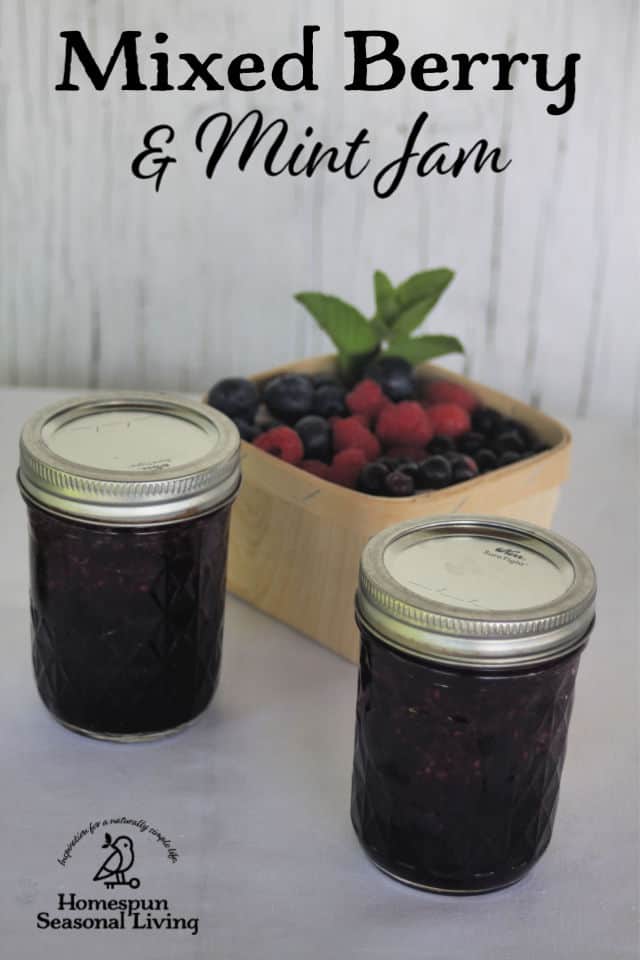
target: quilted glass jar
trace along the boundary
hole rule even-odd
[[[404,882],[435,892],[464,894],[485,892],[507,886],[522,877],[543,853],[550,840],[556,808],[578,662],[594,620],[595,574],[587,557],[567,540],[529,524],[488,518],[456,516],[397,525],[373,537],[363,552],[356,615],[362,635],[352,793],[352,821],[365,852],[381,870]]]
[[[134,740],[151,738],[179,729],[194,720],[209,704],[218,682],[221,655],[230,508],[240,482],[238,432],[230,420],[208,407],[163,394],[129,393],[101,395],[62,402],[38,413],[26,423],[21,436],[18,483],[28,508],[30,537],[32,648],[36,684],[44,704],[59,721],[78,732],[105,739]]]

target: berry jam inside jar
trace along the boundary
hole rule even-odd
[[[548,531],[516,521],[456,516],[403,524],[381,532],[369,542],[362,556],[356,614],[362,636],[351,809],[353,825],[365,852],[378,867],[398,880],[433,892],[471,894],[503,888],[520,879],[543,853],[551,838],[579,658],[594,622],[595,574],[589,560],[576,546]]]
[[[71,400],[43,410],[26,423],[21,436],[19,484],[28,508],[30,536],[32,651],[37,688],[46,707],[62,724],[89,736],[117,740],[144,740],[172,732],[192,722],[208,706],[217,685],[221,660],[230,510],[240,482],[238,431],[229,419],[210,408],[164,394],[127,393]]]

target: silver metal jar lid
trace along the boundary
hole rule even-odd
[[[384,643],[437,663],[497,669],[534,664],[557,658],[582,645],[593,621],[597,578],[591,562],[581,550],[557,534],[528,523],[488,517],[455,515],[419,520],[390,527],[373,537],[362,552],[356,614],[361,624]]]
[[[166,522],[202,514],[232,499],[240,483],[240,440],[237,428],[227,417],[210,407],[168,394],[145,392],[111,392],[66,400],[38,412],[23,427],[20,442],[19,485],[26,496],[51,511],[98,523],[139,524]]]

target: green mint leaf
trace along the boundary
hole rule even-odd
[[[422,363],[450,353],[464,353],[464,349],[458,338],[451,336],[434,334],[411,338],[407,337],[395,338],[389,345],[384,354],[402,357],[414,365]]]
[[[392,325],[393,319],[398,310],[394,288],[388,276],[383,271],[375,271],[374,276],[374,288],[376,307],[376,313],[374,319],[377,329],[384,331],[388,331]]]
[[[391,324],[394,336],[406,336],[418,327],[435,305],[454,277],[454,273],[446,267],[417,273],[413,275],[395,289],[395,297],[398,305],[396,317]]]
[[[380,339],[373,327],[362,313],[351,305],[336,297],[314,292],[304,292],[295,295],[295,299],[303,305],[312,315],[318,324],[332,340],[341,355],[347,357],[369,354],[378,348]]]

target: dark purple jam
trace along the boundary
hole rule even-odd
[[[580,651],[540,667],[507,672],[480,672],[442,667],[394,650],[363,630],[357,712],[351,819],[365,851],[380,868],[399,879],[440,892],[475,893],[507,886],[520,878],[543,853],[551,837]]]
[[[158,526],[137,527],[96,525],[47,513],[29,501],[33,662],[38,689],[43,702],[60,721],[84,732],[113,737],[136,737],[174,730],[194,719],[208,706],[217,685],[221,658],[230,505],[196,518]]]

